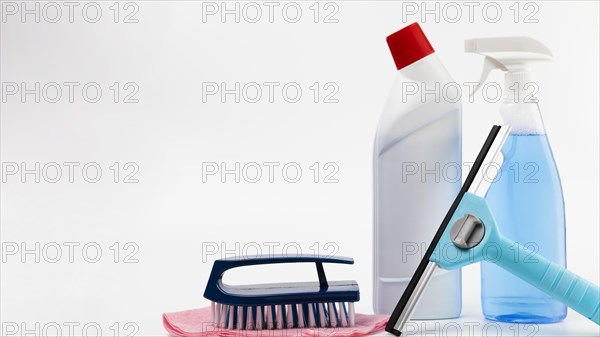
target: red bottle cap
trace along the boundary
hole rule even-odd
[[[399,70],[435,52],[418,23],[416,22],[390,35],[386,39],[398,71]]]

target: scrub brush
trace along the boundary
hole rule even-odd
[[[344,257],[329,257],[302,255],[293,257],[281,256],[257,257],[233,257],[215,261],[203,296],[212,301],[211,306],[213,322],[219,328],[247,330],[306,328],[329,328],[354,326],[355,322],[354,303],[360,300],[358,284],[354,281],[327,281],[322,263],[354,264],[353,259]],[[223,273],[230,269],[243,266],[300,262],[315,262],[319,281],[235,286],[227,285],[222,282]]]

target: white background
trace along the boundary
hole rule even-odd
[[[484,17],[480,1],[471,19],[466,5],[457,3],[464,13],[454,24],[455,10],[440,3],[440,18],[408,14],[400,1],[319,3],[319,17],[312,2],[296,2],[303,11],[296,24],[285,21],[295,16],[293,7],[285,18],[280,11],[286,3],[278,3],[270,23],[267,6],[258,2],[264,13],[258,23],[249,23],[255,16],[252,8],[236,22],[234,16],[204,15],[202,2],[134,2],[131,8],[122,3],[116,24],[113,2],[99,2],[103,14],[95,24],[84,21],[95,16],[93,7],[85,18],[81,11],[86,2],[77,2],[71,24],[64,4],[60,21],[53,24],[54,10],[42,11],[38,24],[33,16],[8,15],[2,0],[1,51],[1,80],[3,85],[1,113],[1,157],[4,179],[1,185],[1,322],[29,328],[54,322],[64,326],[65,322],[78,322],[77,334],[85,323],[97,323],[105,336],[128,334],[124,324],[133,321],[139,336],[164,336],[160,314],[208,305],[202,294],[214,259],[228,254],[253,252],[253,241],[267,254],[269,242],[278,244],[273,251],[282,252],[283,247],[299,247],[305,253],[321,252],[354,257],[355,265],[328,268],[330,279],[356,279],[362,288],[358,312],[372,313],[372,144],[378,117],[396,72],[384,37],[414,21],[420,22],[435,49],[457,82],[478,81],[482,58],[463,53],[463,39],[472,37],[526,35],[543,41],[554,52],[555,62],[535,65],[542,112],[563,184],[567,215],[568,268],[591,281],[599,284],[599,160],[598,116],[599,4],[594,1],[538,1],[526,9],[523,2],[515,22],[514,2],[497,2],[503,13],[495,24],[493,7]],[[464,161],[473,160],[492,124],[499,123],[498,105],[480,100],[470,103],[464,100]],[[203,99],[203,82],[235,84],[279,82],[272,104],[263,85],[263,96],[258,103],[235,102],[231,94],[223,104],[218,94]],[[242,177],[238,184],[230,174],[223,183],[218,175],[203,178],[203,163],[225,163],[231,168],[236,164],[278,162],[272,184],[265,165],[259,182],[251,183]],[[8,82],[36,84],[79,82],[71,104],[66,85],[59,102],[35,101],[33,95],[6,95]],[[230,277],[239,283],[314,279],[312,265],[295,268],[264,268],[259,273],[238,271]],[[479,267],[470,265],[463,272],[464,320],[483,323],[479,303]],[[542,327],[536,334],[598,335],[598,327],[571,311],[566,322]],[[55,162],[62,166],[62,177],[54,184],[52,170],[36,184],[34,175],[7,175],[7,166],[24,162],[29,169]],[[297,83],[303,90],[299,103],[287,103],[279,90],[287,82]],[[87,82],[99,83],[103,94],[97,103],[87,103],[80,91]],[[303,175],[296,184],[285,181],[280,168],[290,162],[300,165]],[[84,181],[81,167],[91,161],[103,169],[97,184]],[[135,82],[137,103],[123,103],[126,82]],[[335,83],[337,103],[323,103],[327,82]],[[85,244],[102,248],[102,256],[93,264],[94,248],[81,252]],[[64,162],[78,162],[72,184]],[[115,82],[120,82],[119,104],[109,87]],[[122,182],[135,166],[137,183]],[[314,102],[313,82],[320,82],[319,103]],[[115,183],[111,164],[119,162],[119,183]],[[337,183],[323,182],[335,166]],[[137,9],[133,23],[124,23],[125,15]],[[78,244],[70,262],[67,242]],[[317,161],[321,170],[316,184],[312,165]],[[39,253],[23,254],[22,248],[33,249],[40,243]],[[53,241],[62,247],[57,263]],[[20,248],[16,255],[6,253],[15,244]],[[213,255],[205,252],[208,247],[220,247]],[[537,8],[531,18],[538,23],[523,22]],[[498,72],[489,80],[502,81]],[[502,334],[514,335],[508,326]]]

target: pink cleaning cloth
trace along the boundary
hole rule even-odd
[[[269,337],[291,337],[296,336],[309,337],[316,336],[356,337],[365,336],[383,330],[387,322],[389,317],[384,315],[370,315],[356,314],[355,322],[355,326],[343,328],[313,328],[291,329],[269,330],[230,330],[217,328],[212,321],[210,306],[205,308],[163,314],[163,324],[165,328],[170,334],[181,337],[194,337],[211,336],[232,337],[239,336],[258,337],[262,336]]]

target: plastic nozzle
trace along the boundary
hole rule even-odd
[[[489,38],[471,39],[465,40],[465,52],[479,54],[485,56],[483,68],[478,85],[471,94],[471,96],[475,94],[487,78],[490,72],[497,69],[508,72],[505,78],[505,88],[511,88],[516,82],[520,89],[527,83],[521,81],[531,81],[532,77],[530,63],[537,61],[549,61],[553,59],[553,53],[542,43],[532,38],[526,37],[497,37],[495,38]]]

